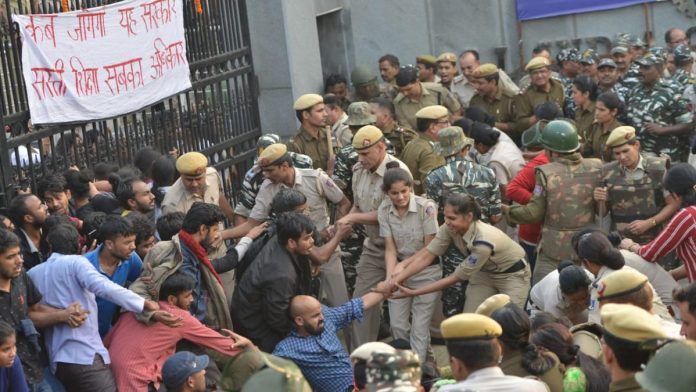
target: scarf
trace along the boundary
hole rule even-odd
[[[180,230],[178,234],[179,234],[179,238],[184,244],[194,255],[199,261],[203,265],[208,269],[220,284],[220,285],[224,287],[222,283],[221,278],[215,270],[210,260],[206,251],[190,234],[183,230]]]

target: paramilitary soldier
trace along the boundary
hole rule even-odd
[[[543,221],[541,238],[537,250],[537,257],[533,277],[533,283],[538,282],[550,272],[556,269],[561,260],[575,258],[570,239],[577,231],[594,221],[596,204],[593,198],[593,191],[599,184],[602,161],[594,158],[583,158],[578,151],[580,146],[577,131],[571,123],[561,120],[550,121],[543,131],[541,141],[552,163],[536,167],[536,184],[532,198],[527,205],[503,206],[503,212],[509,223],[534,223]]]
[[[465,193],[475,198],[481,207],[481,222],[496,224],[501,218],[501,199],[500,188],[496,181],[494,172],[490,169],[466,159],[469,150],[473,144],[473,140],[465,136],[463,130],[459,127],[448,127],[438,131],[439,154],[445,158],[445,165],[433,170],[426,177],[423,187],[428,198],[437,202],[439,206],[438,217],[438,222],[444,222],[444,207],[445,201],[452,193]],[[442,301],[445,317],[463,312],[465,298],[464,293],[465,287],[463,281],[443,289]],[[452,244],[441,258],[443,276],[449,276],[464,260],[464,255]]]
[[[640,142],[636,139],[635,128],[627,126],[622,126],[613,130],[607,140],[606,147],[612,150],[616,160],[604,165],[602,169],[602,187],[595,188],[594,199],[599,203],[607,203],[608,208],[604,210],[611,215],[612,229],[618,230],[622,236],[627,237],[640,244],[644,244],[650,241],[659,233],[661,224],[669,220],[679,207],[679,202],[663,189],[662,180],[666,170],[667,159],[660,157],[641,156],[640,151]]]

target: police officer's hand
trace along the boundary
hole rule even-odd
[[[352,224],[348,223],[343,223],[339,221],[334,227],[335,231],[335,236],[337,236],[341,239],[344,239],[350,235],[352,231]]]
[[[664,133],[665,129],[665,128],[655,123],[649,123],[645,125],[644,124],[644,129],[648,132],[655,135],[660,135]]]
[[[143,310],[146,311],[156,311],[160,309],[159,305],[157,302],[150,300],[145,300]]]
[[[632,234],[638,235],[642,234],[653,227],[652,221],[644,220],[635,220],[628,225],[628,228]]]
[[[598,187],[594,189],[593,196],[595,201],[600,202],[606,202],[608,198],[607,188],[605,187]]]
[[[396,284],[399,290],[390,296],[391,299],[395,299],[406,298],[414,296],[414,290],[400,284]]]

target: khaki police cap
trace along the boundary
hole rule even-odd
[[[498,73],[498,69],[496,65],[491,63],[486,63],[488,64],[483,64],[476,68],[473,72],[472,76],[475,78],[483,78],[489,76],[494,75]]]
[[[270,165],[287,154],[287,148],[285,144],[277,143],[271,145],[262,151],[257,162],[260,167],[264,167]]]
[[[476,308],[475,313],[478,314],[490,317],[493,312],[503,307],[511,301],[510,297],[506,294],[496,294],[488,298]]]
[[[548,67],[550,64],[548,60],[544,57],[539,56],[533,58],[529,61],[525,67],[525,71],[533,71],[541,68]]]
[[[600,301],[618,297],[632,293],[642,289],[644,285],[648,280],[646,276],[636,270],[630,269],[622,269],[612,273],[601,279],[598,285],[598,298]]]
[[[373,353],[377,352],[382,353],[389,353],[391,354],[396,353],[396,349],[388,344],[379,341],[371,342],[363,344],[357,348],[349,355],[352,360],[362,360],[367,361]]]
[[[428,55],[421,55],[416,57],[416,62],[419,63],[430,65],[436,65],[437,61],[437,59],[435,56],[427,54]]]
[[[625,144],[636,137],[636,132],[634,127],[628,126],[621,126],[614,129],[610,134],[605,144],[607,148],[611,148],[620,146]]]
[[[446,52],[441,54],[437,57],[437,62],[450,62],[456,64],[457,60],[457,55],[451,52]]]
[[[440,327],[443,338],[447,340],[468,339],[489,339],[497,337],[502,334],[502,327],[494,320],[487,316],[473,313],[463,313],[448,318],[442,322]]]
[[[352,145],[356,150],[360,150],[368,148],[372,146],[384,138],[384,136],[381,130],[375,126],[371,125],[367,125],[359,129],[357,133],[353,137]]]
[[[203,154],[199,152],[189,152],[179,157],[176,162],[176,168],[178,172],[182,175],[193,176],[198,176],[206,172],[206,169],[208,165],[208,161],[207,157]]]
[[[423,108],[416,112],[416,117],[423,119],[429,119],[436,120],[445,117],[449,115],[448,109],[446,107],[439,105],[432,105]]]
[[[315,105],[323,102],[323,96],[316,94],[306,94],[299,97],[294,103],[293,108],[295,111],[308,109]]]
[[[640,343],[655,339],[667,338],[667,336],[660,324],[659,320],[650,313],[643,309],[633,305],[627,304],[616,304],[610,303],[602,306],[600,311],[602,322],[605,332],[617,338],[628,341]]]
[[[461,127],[455,126],[449,126],[438,131],[437,137],[439,143],[435,145],[435,149],[438,154],[444,157],[448,157],[460,152],[467,146],[473,146],[475,141],[465,135]]]

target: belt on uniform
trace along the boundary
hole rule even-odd
[[[509,268],[504,271],[500,272],[496,272],[499,274],[505,274],[518,272],[525,269],[526,265],[527,265],[523,258]]]

